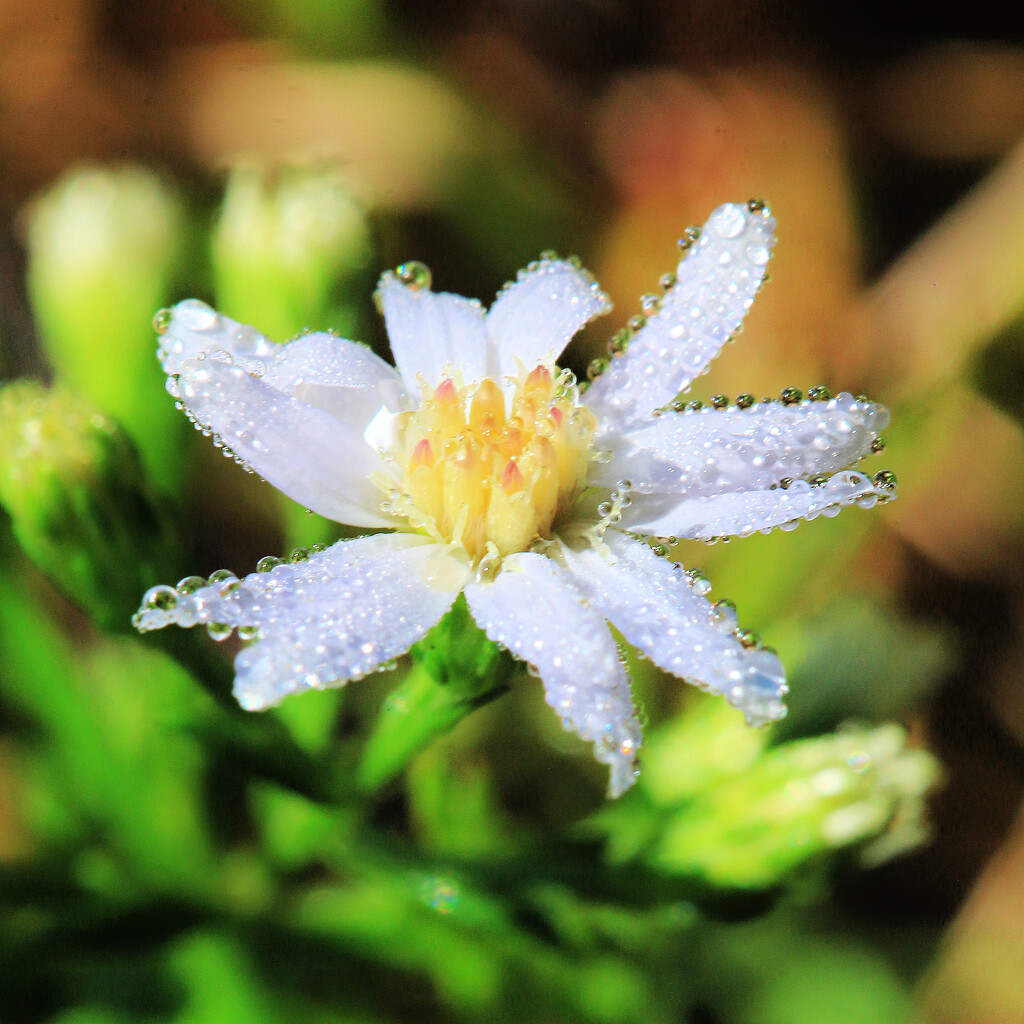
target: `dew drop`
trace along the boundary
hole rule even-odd
[[[686,229],[678,243],[681,253],[684,254],[688,252],[699,239],[701,234],[701,229],[695,226],[691,226]]]
[[[746,222],[746,211],[739,204],[726,204],[718,209],[712,216],[708,225],[712,230],[722,238],[729,239],[737,238],[743,232]]]
[[[173,319],[173,311],[168,308],[162,308],[154,315],[152,323],[154,329],[157,334],[162,335],[166,333]]]
[[[208,582],[202,577],[197,575],[193,575],[184,578],[179,581],[175,588],[176,592],[181,596],[186,596],[206,586]]]
[[[760,636],[755,630],[749,629],[742,629],[737,631],[736,636],[742,646],[747,650],[755,649],[760,646],[761,640]]]
[[[401,282],[414,291],[429,289],[432,283],[432,273],[426,265],[418,261],[409,261],[400,265],[396,270],[396,275]]]
[[[208,305],[198,300],[185,300],[176,307],[177,313],[181,317],[185,327],[194,331],[203,332],[213,331],[220,326],[220,315]]]
[[[142,605],[146,610],[171,611],[177,607],[178,596],[173,588],[165,585],[158,585],[149,589],[143,597]]]

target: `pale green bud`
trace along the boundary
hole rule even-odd
[[[114,421],[89,402],[59,386],[50,390],[33,381],[20,381],[0,388],[0,502],[10,517],[14,533],[25,552],[46,576],[108,629],[127,630],[138,593],[177,569],[169,518],[147,488],[136,448]]]
[[[759,757],[767,742],[768,730],[748,727],[742,714],[717,696],[698,695],[684,712],[650,733],[644,748],[640,784],[654,805],[673,806],[693,798],[723,777],[743,772]]]
[[[921,841],[924,836],[924,796],[940,780],[938,762],[926,751],[908,748],[906,732],[898,725],[889,724],[875,728],[853,727],[818,738],[791,742],[765,752],[743,773],[722,779],[673,815],[648,857],[660,870],[695,877],[719,887],[767,888],[781,881],[801,863],[842,848],[857,847],[874,863]]]
[[[310,325],[329,324],[343,335],[352,333],[355,306],[347,301],[346,285],[368,266],[371,252],[369,231],[363,209],[357,204],[340,173],[333,167],[312,168],[284,167],[272,174],[247,165],[231,172],[212,240],[212,257],[217,307],[244,323],[252,323],[274,340],[284,341]]]
[[[60,379],[118,420],[138,446],[148,469],[161,481],[180,469],[182,424],[164,390],[164,377],[153,355],[152,311],[168,304],[171,288],[181,262],[182,213],[177,199],[155,173],[139,166],[109,169],[89,168],[69,172],[27,210],[28,290],[46,353]]]

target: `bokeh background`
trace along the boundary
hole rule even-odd
[[[489,0],[483,3],[362,0],[5,0],[0,7],[0,686],[0,1020],[16,1022],[425,1021],[1006,1022],[1024,1021],[1024,602],[1024,20],[988,0],[936,9],[874,1],[832,8],[809,0]],[[366,762],[410,663],[338,693],[302,695],[266,716],[242,716],[225,696],[234,639],[134,637],[128,619],[146,587],[194,572],[250,571],[260,557],[340,536],[222,457],[175,412],[154,356],[153,311],[193,294],[283,341],[304,327],[332,327],[388,351],[370,296],[380,270],[414,258],[432,267],[435,286],[485,300],[544,248],[579,255],[616,302],[614,314],[582,333],[566,357],[580,375],[677,261],[676,241],[721,202],[765,198],[781,225],[769,285],[699,391],[767,395],[817,385],[871,395],[894,413],[881,466],[900,478],[898,502],[719,547],[680,545],[674,556],[705,573],[792,670],[791,716],[770,733],[748,734],[736,718],[637,661],[637,691],[650,734],[641,787],[609,808],[588,751],[561,733],[529,674],[368,781]]]

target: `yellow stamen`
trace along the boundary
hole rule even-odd
[[[500,482],[503,490],[510,495],[522,489],[524,485],[524,480],[523,476],[514,460],[510,459],[502,473]]]
[[[429,533],[463,548],[475,564],[529,548],[538,538],[546,539],[584,486],[595,424],[592,414],[561,393],[549,367],[540,364],[524,376],[508,399],[496,382],[487,377],[474,386],[459,388],[452,379],[445,379],[433,390],[425,389],[420,407],[398,420],[398,445],[392,454],[403,470],[403,491],[410,508],[419,513]]]
[[[409,462],[409,472],[411,473],[422,467],[429,469],[433,469],[435,462],[432,448],[429,439],[424,438],[415,447]]]
[[[489,442],[498,438],[506,423],[504,396],[493,380],[486,377],[479,385],[470,402],[469,426],[482,441]]]

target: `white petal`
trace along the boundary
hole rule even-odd
[[[612,430],[649,420],[651,411],[668,403],[702,373],[727,340],[735,333],[762,283],[774,237],[775,220],[765,211],[751,211],[746,205],[726,204],[713,211],[699,238],[676,268],[677,283],[665,294],[660,309],[635,336],[624,354],[612,360],[610,368],[595,381],[585,396],[587,404]]]
[[[487,315],[487,328],[498,363],[498,380],[518,374],[517,359],[529,370],[541,363],[553,363],[577,331],[594,316],[607,312],[611,308],[610,301],[587,272],[566,261],[544,258],[520,273],[516,281],[505,286]]]
[[[216,435],[216,440],[275,487],[304,506],[335,521],[361,526],[391,526],[395,524],[378,510],[382,495],[370,479],[370,474],[386,472],[387,466],[357,431],[306,404],[279,391],[247,373],[242,367],[210,358],[185,362],[180,369],[178,395],[193,420]]]
[[[671,494],[634,494],[619,524],[622,529],[658,536],[702,539],[767,532],[776,527],[791,528],[801,520],[811,520],[820,515],[834,516],[844,507],[854,504],[867,508],[893,497],[891,489],[876,485],[865,474],[847,470],[835,474],[820,486],[812,486],[805,480],[796,480],[787,488],[724,493],[690,498]]]
[[[595,744],[595,757],[611,767],[609,794],[617,796],[635,782],[635,753],[641,742],[640,728],[634,711],[628,678],[607,625],[599,615],[584,606],[566,573],[544,556],[526,552],[505,558],[502,571],[492,583],[469,583],[465,596],[475,620],[491,639],[505,646],[517,657],[536,667],[544,684],[547,702],[558,712],[566,729]]]
[[[375,415],[383,408],[395,412],[409,406],[409,400],[405,386],[395,369],[363,345],[322,332],[302,336],[284,345],[279,345],[263,376],[264,382],[321,410],[362,432]]]
[[[786,713],[781,699],[787,691],[783,668],[777,656],[768,650],[744,648],[735,635],[736,619],[730,608],[717,609],[694,589],[682,567],[656,555],[647,545],[611,530],[604,538],[613,559],[591,548],[575,552],[562,545],[562,558],[595,608],[605,615],[626,639],[660,667],[709,691],[721,694],[754,725],[780,718]]]
[[[225,359],[229,357],[251,372],[262,373],[268,360],[278,352],[279,346],[265,337],[253,327],[241,324],[217,312],[200,300],[190,299],[179,303],[169,311],[170,321],[160,339],[158,353],[162,367],[169,376],[177,375],[185,361],[212,355]]]
[[[888,421],[888,413],[881,405],[858,401],[846,393],[826,401],[806,401],[790,407],[776,402],[754,404],[749,408],[710,409],[665,414],[648,425],[602,441],[613,454],[607,462],[593,465],[588,482],[610,486],[627,476],[634,492],[658,492],[693,497],[724,492],[765,489],[785,478],[799,478],[834,472],[864,456]]]
[[[363,676],[404,652],[431,629],[453,603],[469,571],[454,561],[446,549],[421,536],[387,534],[341,542],[303,562],[281,564],[268,572],[253,573],[240,581],[233,577],[176,597],[173,608],[153,609],[144,605],[135,622],[144,631],[170,625],[223,624],[259,630],[258,639],[241,650],[236,659],[235,696],[247,710],[258,710],[277,704],[290,693],[336,685]]]
[[[448,550],[425,539],[406,535],[383,535],[337,543],[325,553],[322,564],[298,574],[297,586],[284,577],[284,603],[269,602],[270,615],[259,620],[263,638],[240,652],[236,659],[235,697],[251,711],[277,704],[288,694],[310,688],[320,688],[357,679],[403,653],[430,630],[451,607],[469,573],[463,566],[453,565]]]
[[[417,375],[421,375],[432,388],[440,383],[448,367],[461,371],[465,382],[469,383],[490,374],[484,314],[479,303],[459,296],[406,285],[393,272],[382,275],[377,294],[385,319],[392,352],[399,372],[411,393],[418,393]]]

